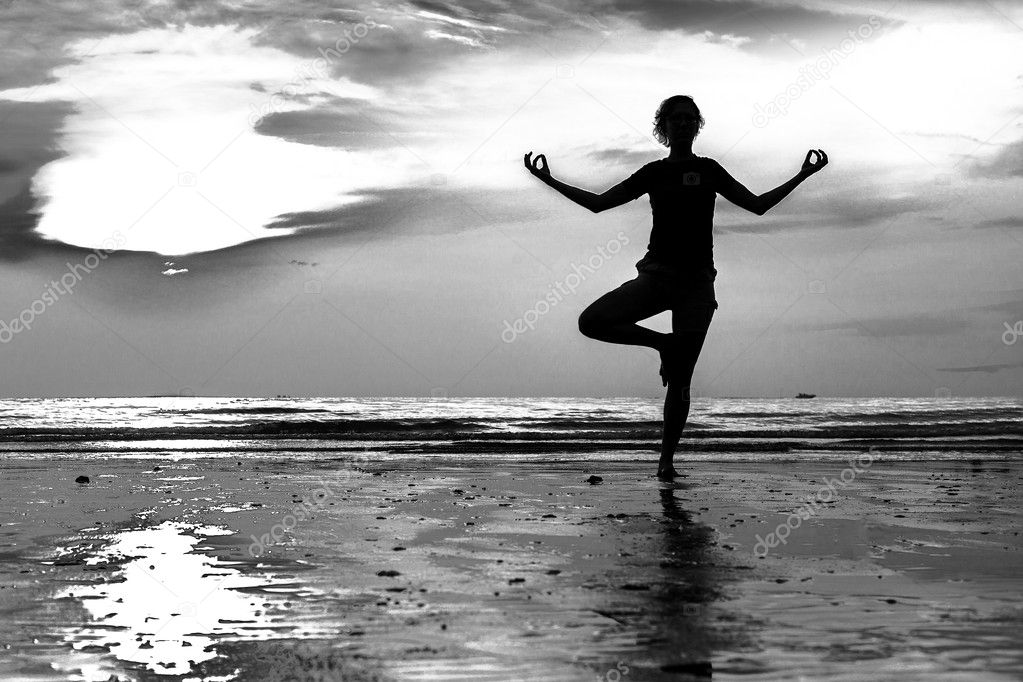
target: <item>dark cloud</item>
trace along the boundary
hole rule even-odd
[[[1023,362],[1018,362],[1014,363],[1006,363],[986,365],[940,368],[937,370],[942,372],[959,373],[968,372],[966,373],[979,372],[993,374],[1005,370],[1023,367]]]
[[[362,192],[362,198],[354,203],[324,210],[294,212],[280,215],[265,227],[270,229],[327,230],[336,233],[349,233],[363,231],[383,231],[403,218],[407,218],[411,209],[417,204],[425,200],[425,190],[420,188],[376,188]]]
[[[1005,228],[1016,229],[1023,228],[1023,218],[1016,216],[1012,216],[1003,218],[986,220],[975,224],[976,227],[985,228]]]
[[[42,245],[43,241],[34,231],[40,216],[38,211],[36,198],[31,191],[30,184],[26,182],[21,191],[0,205],[0,258],[7,260],[21,260],[35,247]]]
[[[405,233],[446,233],[466,231],[505,223],[539,219],[546,214],[540,209],[533,207],[535,195],[532,191],[507,192],[496,198],[484,190],[475,190],[439,185],[428,184],[421,186],[360,190],[360,201],[326,210],[296,212],[281,215],[265,227],[272,229],[298,229],[297,233],[288,239],[325,232],[337,233],[369,232],[392,235],[396,230]]]
[[[37,170],[47,163],[63,155],[57,145],[58,131],[63,121],[73,110],[71,104],[56,102],[34,103],[0,100],[0,137],[2,141],[2,155],[0,159],[0,175],[6,176],[0,180],[0,200],[19,191],[24,183],[34,175]]]
[[[935,207],[927,197],[906,196],[892,197],[883,195],[878,189],[867,187],[855,192],[847,192],[839,191],[828,197],[826,219],[841,226],[850,225],[868,225],[883,220],[926,210]]]
[[[456,2],[435,2],[431,0],[411,0],[410,5],[422,10],[481,27],[499,27],[514,35],[521,35],[526,31],[580,28],[590,31],[607,26],[598,20],[602,9],[601,3],[588,2],[584,0],[564,0],[554,3],[537,0],[522,1],[512,0],[463,0]]]
[[[425,75],[436,75],[449,67],[469,50],[478,49],[464,43],[437,39],[427,34],[431,30],[464,39],[480,46],[495,47],[519,43],[531,43],[535,34],[543,29],[542,18],[551,13],[539,11],[540,4],[527,3],[507,10],[497,4],[479,8],[479,13],[455,3],[438,8],[412,5],[370,6],[349,15],[349,20],[341,23],[295,20],[268,24],[254,42],[258,44],[272,46],[309,60],[325,59],[330,74],[381,88],[418,84]],[[420,15],[409,9],[417,9],[471,22],[474,26],[462,26]]]
[[[360,199],[350,204],[323,210],[293,212],[281,215],[267,225],[267,229],[289,229],[295,232],[252,240],[220,249],[174,257],[177,263],[190,269],[189,277],[204,278],[207,274],[227,270],[236,272],[265,266],[269,261],[287,265],[297,255],[308,262],[307,253],[317,253],[337,247],[339,234],[352,237],[358,242],[375,239],[391,239],[397,234],[445,234],[491,228],[505,224],[538,220],[548,215],[536,203],[534,190],[509,191],[496,198],[486,192],[442,185],[425,184],[421,186],[372,188],[359,191]],[[147,261],[163,261],[167,258],[145,254]]]
[[[42,238],[35,230],[40,217],[42,199],[32,192],[32,178],[45,164],[63,156],[56,143],[57,132],[64,118],[71,113],[71,105],[64,103],[29,103],[6,101],[0,104],[0,132],[4,141],[4,156],[0,161],[0,260],[21,260],[41,251],[75,254],[86,250]]]
[[[798,328],[815,331],[850,331],[859,336],[880,337],[937,336],[957,333],[970,326],[966,321],[921,314],[904,317],[874,317],[821,324],[809,323],[793,325]]]
[[[13,159],[0,157],[0,174],[8,174],[16,171],[23,167],[23,164]]]
[[[637,150],[629,148],[616,147],[588,152],[585,156],[599,163],[614,166],[637,169],[645,164],[667,155],[667,149],[659,155],[651,150]]]
[[[862,227],[873,225],[883,220],[896,219],[903,215],[920,212],[934,207],[927,197],[886,197],[868,188],[861,188],[857,190],[836,190],[829,195],[826,204],[814,206],[812,210],[792,210],[784,201],[772,209],[764,216],[756,216],[719,197],[716,212],[715,229],[724,232],[749,233],[765,233],[785,230]]]
[[[793,47],[784,40],[795,38],[806,44],[806,49],[795,48],[809,56],[817,56],[821,49],[837,48],[851,30],[855,35],[860,26],[865,26],[863,41],[877,36],[886,29],[898,26],[904,22],[881,17],[871,20],[872,15],[859,12],[839,13],[833,11],[806,7],[795,4],[781,4],[742,0],[723,2],[716,0],[611,0],[606,9],[632,19],[648,30],[660,31],[681,29],[691,33],[710,32],[748,37],[753,41],[740,48],[755,51],[792,51]]]
[[[260,119],[254,126],[255,132],[265,135],[274,136],[298,143],[347,149],[384,148],[399,146],[405,143],[406,132],[405,115],[388,111],[361,100],[339,99],[329,105],[322,105],[312,109],[271,113]]]
[[[882,16],[872,19],[868,9],[859,10],[809,7],[794,3],[765,2],[754,0],[602,0],[596,2],[566,1],[557,3],[484,0],[464,0],[442,4],[433,0],[412,0],[412,6],[457,20],[509,28],[513,35],[495,36],[498,40],[516,40],[515,34],[528,36],[528,32],[544,34],[554,29],[565,33],[601,31],[622,21],[631,21],[650,31],[683,31],[694,34],[711,33],[710,40],[719,40],[722,35],[751,38],[741,49],[792,52],[792,47],[786,40],[799,39],[805,46],[806,56],[817,56],[820,49],[837,48],[850,31],[865,27],[859,40],[868,40],[904,22]]]
[[[715,218],[714,231],[723,233],[760,234],[795,230],[819,228],[821,224],[817,220],[803,216],[789,216],[768,218],[757,216],[741,209],[729,207],[724,211],[717,210],[718,217],[723,213],[730,217],[723,220]],[[719,209],[725,200],[719,198],[718,203]]]
[[[1010,299],[1000,302],[972,307],[971,310],[982,311],[991,311],[1000,313],[1004,315],[1012,316],[1013,320],[1023,319],[1023,290],[1006,292]]]
[[[990,160],[982,162],[976,160],[969,168],[970,173],[976,176],[988,178],[1014,178],[1023,177],[1023,139],[1003,145]]]

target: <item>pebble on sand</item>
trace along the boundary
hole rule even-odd
[[[592,475],[585,480],[592,485],[596,485],[603,482],[603,477]]]
[[[89,477],[84,475],[79,475],[75,480],[76,483],[82,484],[86,484],[90,483],[90,479]]]

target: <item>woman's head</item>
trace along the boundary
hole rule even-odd
[[[695,139],[705,123],[699,109],[692,98],[686,95],[675,95],[664,100],[658,108],[655,115],[653,133],[661,144],[670,147],[673,139]]]

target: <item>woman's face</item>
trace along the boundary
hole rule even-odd
[[[699,132],[699,115],[694,105],[689,102],[684,101],[675,104],[666,115],[666,129],[669,143],[678,140],[693,140]]]

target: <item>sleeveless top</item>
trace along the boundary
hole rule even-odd
[[[714,266],[712,229],[715,201],[723,168],[711,158],[696,156],[678,163],[662,159],[646,164],[620,184],[630,192],[630,201],[648,193],[652,211],[653,223],[647,254],[636,264],[638,271],[661,275],[681,283],[714,282],[717,272]]]

